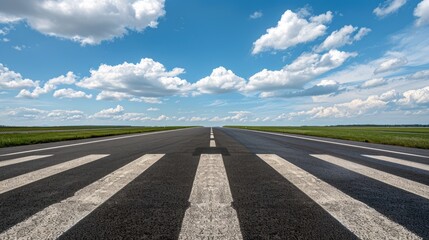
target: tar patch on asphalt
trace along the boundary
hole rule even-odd
[[[195,149],[193,153],[193,156],[198,156],[202,154],[221,154],[224,156],[230,156],[229,152],[228,152],[227,148],[223,147],[199,147]]]

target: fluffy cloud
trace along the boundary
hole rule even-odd
[[[151,107],[152,108],[148,108],[147,111],[159,111],[159,108],[155,108]]]
[[[249,16],[251,19],[257,19],[262,17],[263,15],[264,14],[260,11],[256,11]]]
[[[100,0],[96,1],[88,0],[34,0],[30,1],[24,0],[15,0],[13,1],[4,1],[0,2],[0,23],[6,23],[20,21],[25,21],[34,29],[44,34],[73,40],[82,44],[97,44],[104,40],[107,40],[123,36],[129,30],[140,32],[147,27],[157,27],[157,19],[165,14],[164,5],[164,0]]]
[[[96,119],[109,120],[130,121],[163,121],[170,120],[170,117],[164,116],[166,115],[161,115],[157,117],[151,117],[147,116],[143,113],[132,113],[125,112],[125,109],[120,105],[118,105],[114,108],[112,108],[104,109],[90,116],[90,118]]]
[[[120,105],[118,105],[114,108],[112,108],[104,109],[98,112],[91,116],[93,118],[103,118],[101,119],[109,118],[113,118],[114,116],[118,116],[122,114],[124,112],[124,108]]]
[[[282,119],[286,118],[291,119],[297,117],[322,118],[349,118],[364,115],[372,115],[380,112],[397,111],[403,112],[405,109],[410,114],[418,114],[422,112],[421,110],[426,109],[429,104],[429,86],[418,89],[407,90],[400,94],[395,90],[391,90],[378,95],[372,95],[364,99],[357,98],[347,102],[335,104],[331,106],[322,106],[311,108],[313,109],[297,112],[292,112],[288,114],[283,114],[277,119]]]
[[[404,5],[406,4],[407,0],[387,0],[382,4],[378,6],[378,7],[373,10],[373,13],[379,17],[384,17],[390,14],[395,12]]]
[[[416,16],[418,18],[416,22],[416,23],[418,26],[425,25],[429,23],[429,0],[422,0],[417,6],[414,11],[414,16]]]
[[[339,83],[335,81],[331,80],[322,80],[322,81],[311,87],[302,90],[296,91],[282,91],[262,92],[259,97],[266,98],[276,97],[289,98],[294,97],[311,96],[315,96],[340,93],[338,92],[342,91]]]
[[[369,28],[360,28],[360,29],[353,37],[353,33],[354,33],[359,29],[356,27],[351,26],[353,25],[347,25],[338,30],[333,32],[325,39],[323,43],[319,45],[316,49],[318,51],[322,51],[341,47],[345,45],[349,45],[353,43],[354,41],[358,41],[359,40],[371,31]]]
[[[221,93],[225,93],[233,91],[240,91],[244,89],[246,83],[244,79],[235,75],[231,70],[228,70],[223,67],[218,67],[212,71],[211,75],[204,78],[200,80],[193,85],[196,89],[198,93],[209,94],[217,93],[217,94]]]
[[[270,91],[277,90],[280,88],[301,88],[302,86],[316,77],[340,66],[349,58],[358,55],[355,53],[346,52],[335,50],[331,50],[323,55],[314,53],[304,53],[289,65],[286,65],[283,69],[276,71],[272,71],[265,69],[250,77],[249,81],[246,87],[246,91]]]
[[[406,105],[429,105],[429,86],[420,89],[410,90],[403,93],[403,98],[401,98],[398,102],[399,104]]]
[[[332,13],[329,11],[326,13],[306,19],[288,9],[282,16],[276,27],[274,27],[267,29],[266,34],[263,35],[253,43],[253,47],[252,54],[257,54],[264,51],[273,50],[284,50],[298,44],[312,41],[324,34],[327,28],[324,24],[329,23],[332,19]]]
[[[113,66],[102,64],[98,69],[90,71],[91,76],[85,78],[76,84],[80,87],[84,88],[101,90],[102,92],[97,96],[97,100],[115,100],[128,99],[138,101],[145,101],[145,98],[154,98],[179,94],[186,94],[191,88],[191,84],[185,80],[179,78],[178,76],[184,72],[184,69],[179,68],[175,68],[171,71],[167,71],[164,66],[160,63],[148,58],[143,58],[140,62],[135,64],[125,62],[121,64]]]
[[[24,79],[20,74],[10,70],[6,67],[0,63],[0,89],[16,89],[25,88],[36,87],[37,83],[36,82],[29,79]]]
[[[76,82],[76,75],[73,74],[73,72],[69,72],[65,75],[62,75],[58,77],[49,80],[45,83],[43,87],[40,87],[38,82],[36,88],[32,91],[30,91],[26,89],[22,89],[18,95],[17,96],[17,97],[24,98],[38,98],[40,95],[48,93],[54,90],[60,85],[68,85],[72,84]]]
[[[80,120],[86,118],[85,114],[81,111],[77,110],[52,110],[54,111],[50,111],[47,115],[47,117],[52,119],[53,120],[65,121],[68,120]]]
[[[360,85],[360,89],[361,88],[365,89],[372,88],[380,86],[387,84],[387,80],[383,78],[374,78],[376,79],[371,79],[366,81]]]
[[[60,89],[54,92],[53,96],[60,99],[65,98],[85,98],[89,99],[93,97],[92,96],[91,94],[86,94],[85,92],[81,91],[77,91],[73,89],[69,88],[65,89]]]
[[[380,63],[376,69],[374,70],[374,74],[376,74],[393,71],[407,64],[408,62],[408,60],[404,57],[393,57],[395,58],[390,58],[386,59]]]
[[[370,96],[366,99],[355,99],[349,102],[344,103],[336,104],[332,106],[324,107],[315,107],[307,111],[295,112],[288,114],[289,118],[301,116],[308,116],[311,118],[334,118],[355,117],[361,115],[370,113],[374,113],[378,110],[383,109],[387,104],[387,102],[382,100],[380,96]]]
[[[86,118],[85,114],[81,111],[77,110],[52,110],[50,111],[33,108],[20,107],[16,109],[10,110],[5,114],[13,119],[20,120],[44,120],[57,121],[61,121],[80,120]]]

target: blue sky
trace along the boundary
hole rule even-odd
[[[300,1],[296,0],[251,1],[139,0],[32,0],[0,1],[0,125],[73,125],[96,124],[141,125],[199,125],[216,126],[230,124],[253,125],[325,125],[348,124],[428,124],[429,113],[429,0]]]

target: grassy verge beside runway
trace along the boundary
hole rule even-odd
[[[147,127],[113,126],[79,126],[73,127],[68,127],[0,127],[0,148],[5,147],[43,143],[70,140],[92,138],[119,135],[140,133],[160,131],[180,129],[185,127],[172,126],[166,127]]]
[[[324,127],[314,126],[292,127],[250,126],[224,126],[227,127],[263,131],[284,133],[323,137],[364,142],[383,144],[393,145],[416,148],[429,149],[429,127],[389,127],[367,126],[359,127],[361,126],[328,126]]]

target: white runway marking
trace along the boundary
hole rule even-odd
[[[214,139],[214,135],[212,133],[210,136],[210,139]]]
[[[354,199],[325,182],[302,169],[292,164],[276,155],[270,154],[258,154],[258,156],[289,181],[297,187],[353,233],[360,239],[422,239],[400,225],[390,220],[378,212],[374,209],[359,201]]]
[[[233,200],[223,160],[221,154],[202,154],[198,166],[189,201],[191,205],[185,213],[180,234],[178,239],[242,239],[242,236],[236,211],[232,208],[231,204]]]
[[[51,176],[71,169],[97,160],[105,157],[109,155],[95,154],[94,155],[90,155],[55,165],[45,168],[24,174],[15,177],[0,181],[0,194],[4,193],[17,188],[31,183]]]
[[[216,145],[215,140],[210,140],[210,147],[216,147]]]
[[[4,156],[8,156],[22,154],[26,153],[42,151],[56,149],[70,147],[84,145],[96,143],[111,141],[115,140],[119,140],[128,138],[141,137],[141,136],[157,134],[171,132],[178,131],[187,130],[190,128],[185,128],[183,129],[179,129],[163,131],[154,132],[131,135],[124,136],[111,138],[91,141],[65,145],[57,146],[50,147],[37,149],[10,153],[0,155],[0,157]]]
[[[35,155],[31,156],[28,156],[14,159],[2,161],[0,161],[0,167],[8,166],[11,165],[25,162],[39,159],[54,156],[52,155]]]
[[[422,197],[429,199],[429,186],[407,179],[388,173],[367,167],[363,165],[351,162],[343,159],[328,155],[312,154],[312,156],[329,163],[334,164],[338,166],[360,174],[392,186],[398,188],[399,188]]]
[[[149,154],[141,157],[126,165],[121,168],[78,191],[71,197],[50,206],[37,213],[26,220],[14,226],[1,234],[0,239],[56,239],[73,226],[89,214],[146,170],[157,161],[163,157],[163,154]]]
[[[421,163],[414,162],[400,159],[386,156],[368,155],[363,155],[362,153],[362,156],[371,158],[383,161],[394,163],[402,165],[420,169],[422,170],[429,171],[429,165]]]
[[[274,135],[286,137],[306,140],[318,142],[333,144],[338,145],[351,147],[365,149],[370,150],[374,150],[378,151],[391,153],[403,155],[412,156],[423,158],[429,158],[429,156],[427,156],[415,154],[388,150],[376,148],[356,145],[344,143],[317,139],[306,137],[297,136],[285,134],[276,133],[260,131],[253,130],[249,130],[239,129],[241,130],[261,133]]]

